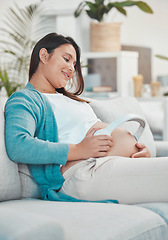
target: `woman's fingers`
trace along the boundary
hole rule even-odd
[[[149,158],[151,156],[150,152],[146,146],[144,144],[140,143],[136,143],[136,146],[139,150],[140,151],[136,153],[131,156],[131,158],[137,158],[144,157]]]
[[[103,138],[100,142],[100,146],[107,146],[112,147],[114,143],[113,144],[113,140],[105,139],[103,141]]]
[[[90,130],[89,130],[86,135],[88,137],[92,137],[90,136],[95,137],[93,138],[101,143],[98,144],[102,145],[106,145],[111,146],[113,145],[113,140],[111,136],[107,135],[100,135],[94,136],[94,133],[101,128],[94,128]]]
[[[107,154],[110,149],[113,145],[113,140],[111,136],[105,135],[98,135],[94,136],[94,133],[101,128],[92,128],[94,129],[89,130],[86,135],[84,139],[78,144],[77,145],[77,149],[79,149],[80,155],[81,153],[84,158],[84,155],[86,159],[90,157],[102,157],[107,156]]]
[[[146,146],[142,143],[136,143],[136,147],[140,149],[146,148]]]
[[[150,154],[149,153],[145,151],[141,151],[141,152],[136,153],[131,156],[131,158],[143,158],[141,157],[149,158],[150,156]]]
[[[86,135],[87,136],[93,136],[95,132],[101,129],[102,128],[91,128],[93,129],[89,129]]]
[[[100,147],[103,146],[101,147],[105,146],[108,146],[110,149],[113,145],[113,140],[111,136],[105,135],[100,135],[98,136],[94,136],[95,138],[98,142]]]

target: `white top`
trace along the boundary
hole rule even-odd
[[[57,124],[58,130],[58,134],[59,142],[64,143],[72,144],[76,144],[82,141],[84,138],[87,132],[96,122],[100,121],[97,117],[88,103],[83,102],[79,102],[75,100],[69,98],[59,93],[52,94],[44,93],[44,94],[48,99],[51,104],[55,117]]]

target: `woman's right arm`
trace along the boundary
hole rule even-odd
[[[44,136],[40,136],[37,132],[41,129],[45,128],[45,124],[40,124],[41,122],[45,123],[44,118],[44,113],[42,105],[37,97],[31,98],[26,92],[22,91],[16,93],[12,95],[7,102],[5,109],[5,140],[7,153],[10,159],[14,161],[19,163],[34,164],[58,164],[65,165],[67,161],[67,158],[69,150],[69,144],[61,144],[61,143],[45,141]],[[55,131],[52,127],[49,131]]]

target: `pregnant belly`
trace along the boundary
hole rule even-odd
[[[111,134],[111,135],[113,139],[113,145],[110,149],[108,153],[109,156],[116,156],[131,157],[132,154],[138,152],[138,148],[135,146],[136,142],[135,138],[134,137],[131,133],[126,130],[122,128],[116,128]],[[68,161],[65,166],[62,166],[61,168],[61,172],[64,173],[67,169],[76,164],[82,161],[80,160],[78,161]],[[98,122],[92,126],[91,129],[94,128],[104,128],[108,126],[108,124],[102,122]]]
[[[138,152],[138,148],[135,145],[137,142],[132,134],[128,131],[122,128],[118,127],[111,133],[111,135],[113,139],[114,144],[113,145],[108,153],[108,155],[115,156],[131,157],[132,154]],[[108,124],[103,122],[98,122],[91,127],[93,128],[104,128],[108,126]]]

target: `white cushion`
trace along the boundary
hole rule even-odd
[[[41,192],[39,184],[35,182],[35,181],[31,175],[29,170],[28,165],[24,164],[19,164],[19,171],[21,182],[21,197],[24,198],[41,198]]]
[[[12,208],[8,207],[8,202],[7,205],[1,205],[0,208],[1,219],[0,224],[0,239],[3,240],[37,240],[47,240],[45,239],[54,240],[62,240],[64,239],[64,235],[63,230],[59,223],[53,219],[44,215],[44,216],[37,214],[26,212],[24,208],[20,211],[17,207],[17,205]],[[18,200],[20,201],[9,201],[12,202],[17,202],[22,205],[22,200]]]
[[[155,101],[143,101],[138,103],[140,104],[140,105],[143,110],[149,125],[153,134],[158,134],[162,135],[164,130],[164,115],[163,102]]]
[[[136,206],[117,204],[98,203],[60,202],[51,201],[33,200],[29,200],[13,201],[2,204],[3,208],[5,207],[11,211],[17,210],[19,213],[23,212],[28,218],[27,222],[33,231],[41,225],[41,222],[36,220],[38,215],[44,221],[43,217],[45,217],[59,223],[59,225],[63,232],[64,239],[69,240],[118,240],[150,240],[167,239],[168,237],[166,222],[157,214],[147,209]],[[33,230],[30,224],[28,213],[33,213],[32,219],[34,226]],[[23,225],[23,233],[27,233],[25,231],[26,227]],[[53,239],[48,233],[48,239]],[[13,217],[11,221],[15,221]],[[34,216],[36,217],[34,222]],[[45,221],[44,223],[44,229],[45,227]],[[18,229],[15,223],[16,227]]]
[[[101,120],[105,122],[110,123],[119,117],[120,117],[125,114],[129,113],[133,113],[137,114],[141,116],[146,120],[145,115],[142,110],[138,102],[135,98],[131,97],[124,97],[120,98],[116,98],[111,100],[102,100],[88,99],[90,100],[90,104],[96,114]],[[156,156],[156,151],[154,139],[151,131],[148,124],[147,122],[144,132],[139,140],[139,142],[143,143],[147,146],[151,153],[152,157]],[[137,129],[139,125],[137,122],[131,122],[124,123],[123,127],[127,129],[133,134]]]
[[[4,114],[2,105],[0,105],[0,134],[1,138],[0,143],[0,201],[10,200],[13,199],[19,199],[21,196],[21,186],[20,179],[18,171],[18,165],[10,160],[7,155],[5,146],[4,137]]]

